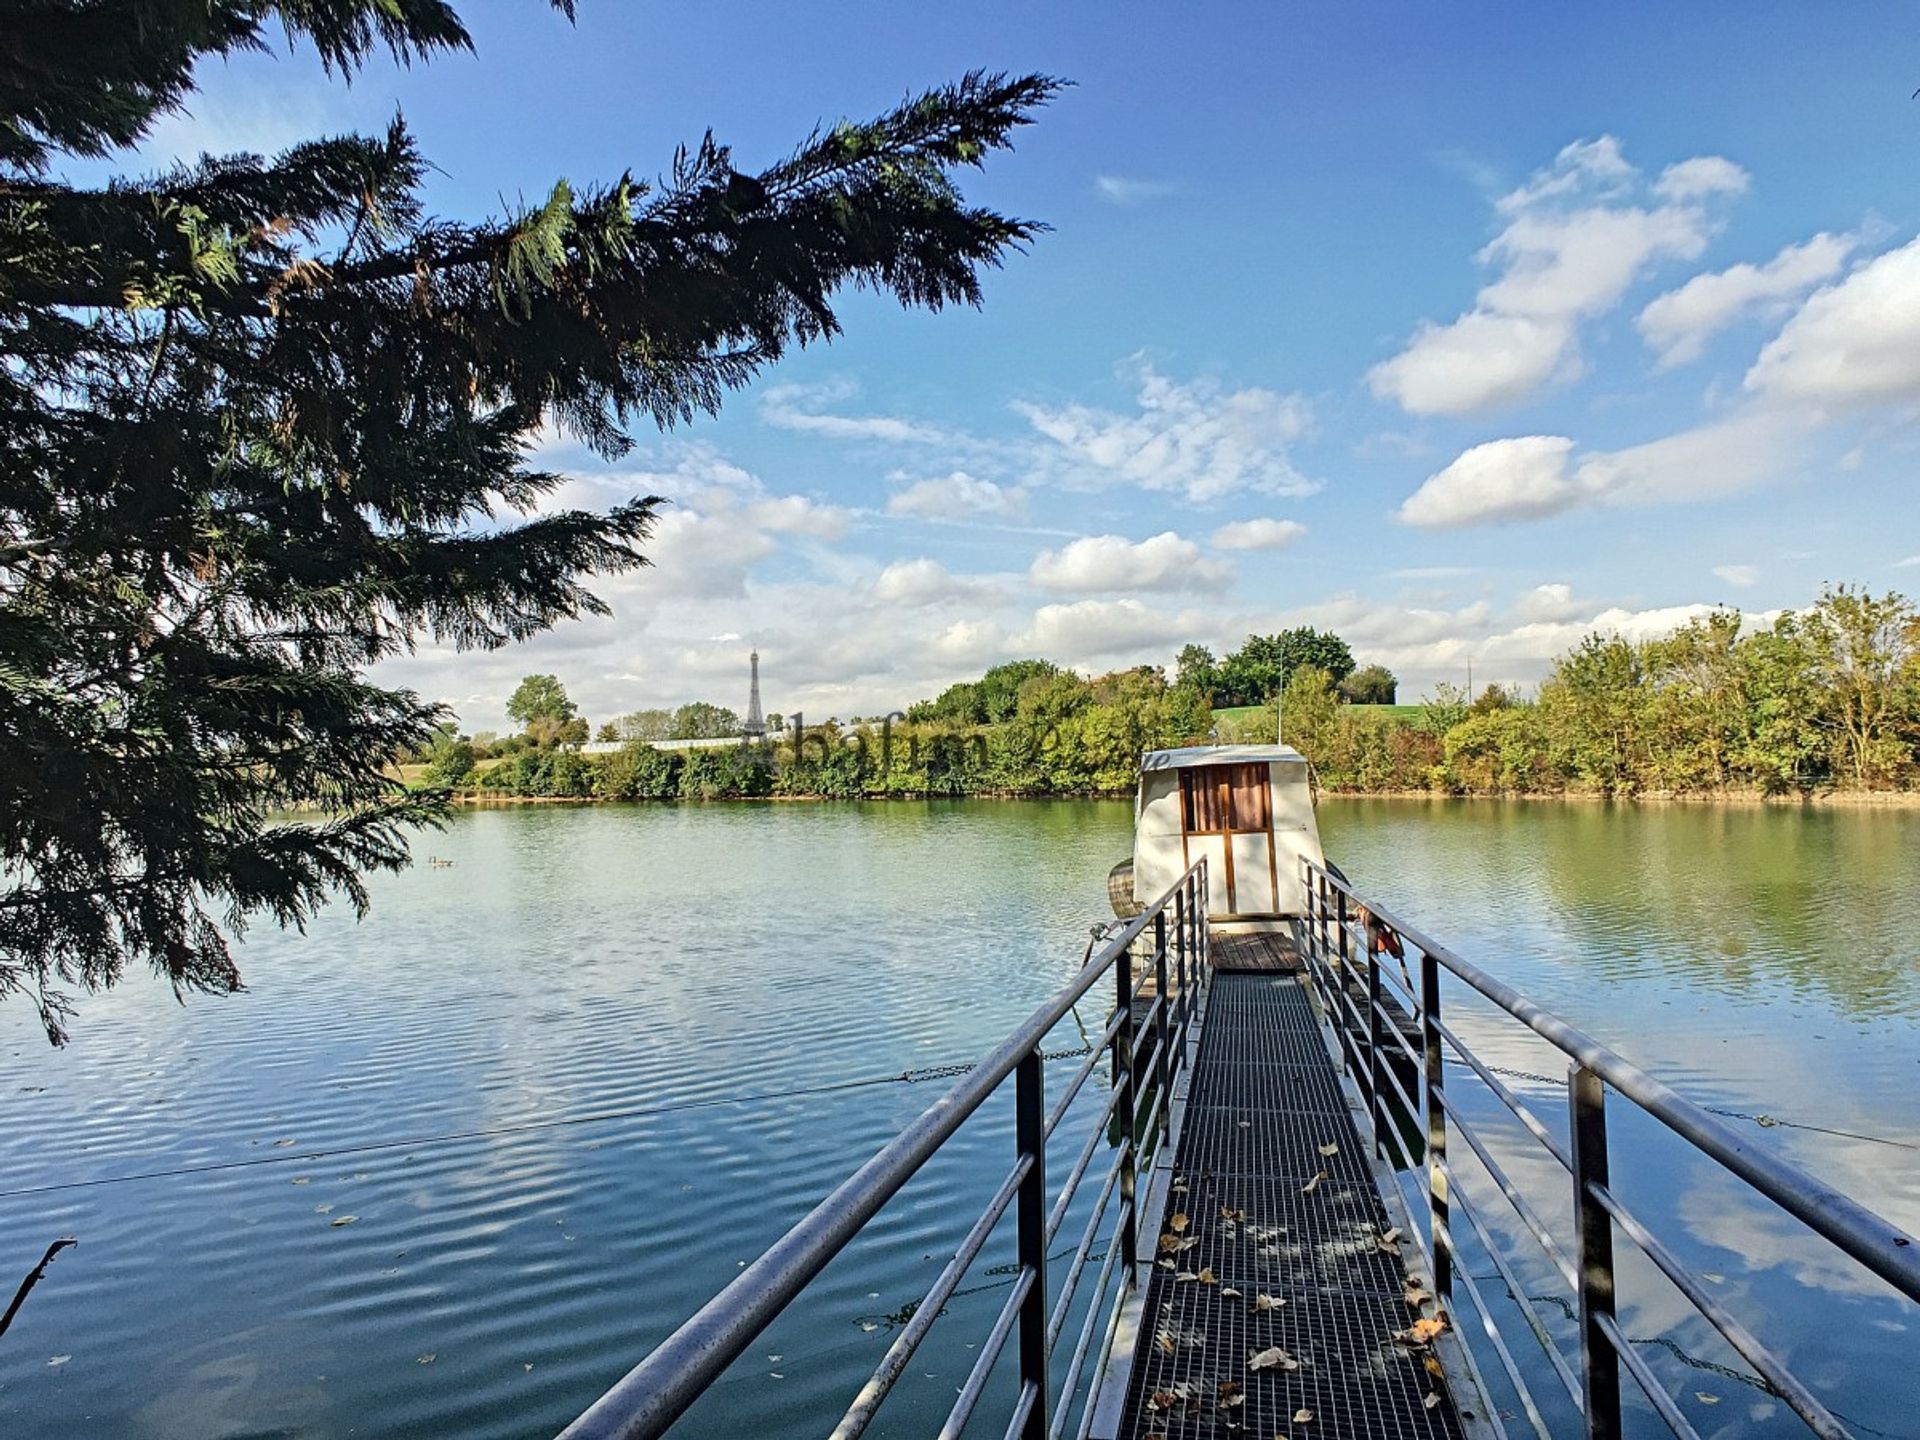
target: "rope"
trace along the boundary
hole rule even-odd
[[[974,1069],[974,1062],[910,1068],[902,1072],[786,1089],[689,1100],[670,1104],[599,1111],[584,1115],[534,1120],[509,1125],[410,1138],[150,1170],[0,1190],[0,1200],[155,1180],[194,1176],[291,1163],[316,1161],[403,1149],[420,1149],[466,1141],[660,1116],[700,1109],[780,1100],[855,1090],[890,1084],[915,1084],[959,1077]],[[1040,1052],[1044,1062],[1081,1058],[1093,1053],[1090,1044],[1071,1049]]]
[[[1723,1117],[1751,1122],[1762,1128],[1792,1128],[1846,1138],[1850,1138],[1920,1152],[1920,1144],[1904,1140],[1828,1127],[1776,1117],[1770,1114],[1746,1112],[1712,1106],[1702,1106],[1706,1111]],[[1508,1067],[1488,1064],[1485,1068],[1495,1073],[1552,1086],[1563,1085],[1563,1079]]]

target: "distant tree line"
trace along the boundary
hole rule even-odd
[[[1730,609],[1698,620],[1663,638],[1632,642],[1617,635],[1590,635],[1556,662],[1531,703],[1493,685],[1471,699],[1455,687],[1440,686],[1409,722],[1341,706],[1331,674],[1316,668],[1294,672],[1283,696],[1286,736],[1312,760],[1323,786],[1365,792],[1416,790],[1469,794],[1804,794],[1828,790],[1871,792],[1920,788],[1920,613],[1905,597],[1840,586],[1827,589],[1814,606],[1754,629]]]
[[[515,695],[543,698],[516,711],[526,731],[504,740],[442,733],[430,748],[422,783],[510,796],[627,799],[1123,793],[1132,790],[1143,750],[1210,740],[1264,740],[1274,735],[1273,697],[1236,721],[1215,714],[1214,706],[1280,683],[1285,737],[1312,761],[1321,786],[1334,791],[1633,796],[1652,794],[1867,792],[1920,788],[1920,612],[1902,595],[1830,587],[1814,606],[1752,629],[1736,611],[1718,611],[1658,640],[1592,634],[1556,661],[1531,701],[1491,684],[1475,696],[1443,683],[1416,706],[1392,706],[1395,679],[1380,666],[1357,666],[1340,637],[1303,630],[1256,638],[1218,662],[1200,645],[1182,650],[1173,680],[1149,665],[1088,679],[1040,658],[1010,661],[885,720],[809,724],[799,716],[768,744],[657,751],[655,739],[738,734],[733,713],[707,704],[638,712],[609,724],[620,750],[591,756],[542,735],[585,735],[553,677],[531,677]]]

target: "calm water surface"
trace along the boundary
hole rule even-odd
[[[0,1434],[27,1436],[538,1436],[552,1433],[935,1095],[940,1083],[819,1087],[974,1059],[1077,968],[1088,923],[1105,917],[1104,872],[1131,844],[1125,803],[529,808],[466,813],[417,848],[455,862],[377,881],[372,919],[328,915],[304,938],[257,930],[244,946],[248,994],[181,1007],[146,979],[84,1005],[72,1046],[51,1053],[24,1011],[0,1010],[0,1280],[8,1290],[55,1235],[76,1235],[0,1345]],[[1320,813],[1329,849],[1359,884],[1707,1105],[1798,1122],[1744,1132],[1831,1177],[1909,1228],[1920,1228],[1919,814],[1329,801]],[[1754,1207],[1663,1138],[1620,1117],[1614,1142],[1639,1162],[1625,1187],[1867,1434],[1913,1435],[1914,1319],[1877,1286]],[[996,1110],[940,1157],[688,1419],[686,1434],[814,1435],[886,1348],[895,1315],[927,1286],[1006,1161],[1011,1127]],[[1726,1357],[1649,1278],[1629,1272],[1630,1328],[1685,1394],[1702,1434],[1788,1433],[1768,1397],[1709,1367]],[[885,1433],[916,1433],[950,1401],[1001,1291],[1002,1246],[925,1349]],[[1465,1006],[1457,1021],[1499,1064],[1558,1074],[1540,1047]],[[1508,1160],[1523,1184],[1552,1181],[1517,1143]],[[1522,1081],[1544,1110],[1559,1103],[1550,1085]]]

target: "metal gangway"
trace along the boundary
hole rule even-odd
[[[996,1234],[1014,1239],[1013,1279],[937,1432],[941,1440],[990,1427],[1020,1440],[1147,1440],[1221,1435],[1336,1440],[1394,1436],[1505,1440],[1513,1429],[1614,1440],[1645,1420],[1688,1440],[1699,1433],[1619,1324],[1617,1241],[1638,1248],[1751,1368],[1753,1384],[1784,1402],[1817,1436],[1847,1436],[1847,1427],[1610,1183],[1609,1105],[1630,1104],[1909,1300],[1920,1303],[1920,1244],[1868,1209],[1738,1135],[1693,1103],[1354,891],[1336,871],[1306,863],[1309,907],[1277,967],[1274,936],[1252,950],[1208,927],[1204,860],[1139,915],[1098,942],[1073,980],[565,1429],[563,1440],[638,1440],[663,1435],[937,1153],[1011,1083],[1015,1131],[1009,1167],[842,1415],[805,1416],[806,1428],[842,1440],[866,1434]],[[1526,1028],[1567,1057],[1566,1109],[1558,1121],[1539,1113],[1456,1033],[1463,1003]],[[1461,1164],[1477,1165],[1564,1284],[1579,1343],[1569,1354],[1529,1304],[1510,1225],[1482,1214],[1461,1183]],[[1565,1174],[1559,1206],[1518,1184],[1463,1102],[1469,1087],[1484,1089]],[[1046,1041],[1084,997],[1109,995],[1113,1008],[1069,1078],[1049,1095]],[[1543,1368],[1565,1393],[1558,1403],[1534,1395]],[[1101,1103],[1074,1103],[1104,1070]],[[1473,1255],[1489,1258],[1500,1280],[1474,1277]],[[1646,1403],[1623,1396],[1623,1369]],[[1548,1221],[1570,1203],[1571,1227]]]

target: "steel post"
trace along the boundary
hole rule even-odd
[[[1375,1155],[1384,1159],[1382,1085],[1383,1045],[1379,956],[1370,944],[1367,949],[1368,1059],[1367,1067],[1369,1112]]]
[[[1609,1184],[1604,1082],[1596,1073],[1576,1063],[1569,1070],[1570,1135],[1575,1193],[1576,1248],[1582,1372],[1587,1440],[1620,1440],[1622,1420],[1618,1357],[1604,1332],[1602,1318],[1615,1315],[1615,1274],[1611,1218],[1592,1190]]]
[[[1421,954],[1421,1027],[1424,1062],[1423,1097],[1425,1104],[1429,1218],[1434,1292],[1443,1298],[1452,1297],[1452,1253],[1450,1247],[1448,1182],[1445,1170],[1447,1144],[1446,1117],[1440,1100],[1444,1086],[1444,1054],[1440,1023],[1440,970],[1436,957],[1423,950]]]
[[[1155,915],[1153,930],[1154,940],[1154,958],[1157,1005],[1155,1011],[1155,1041],[1158,1096],[1157,1110],[1160,1138],[1163,1143],[1170,1138],[1172,1071],[1170,1051],[1170,1030],[1168,1022],[1166,929],[1165,914],[1163,909]]]
[[[1017,1249],[1019,1265],[1033,1277],[1021,1306],[1018,1323],[1019,1374],[1023,1385],[1033,1385],[1036,1398],[1021,1430],[1022,1440],[1047,1440],[1049,1399],[1047,1327],[1049,1320],[1046,1242],[1047,1213],[1043,1063],[1037,1046],[1020,1060],[1016,1073],[1016,1136],[1019,1155],[1031,1161],[1016,1198]]]
[[[1133,1059],[1137,1042],[1137,1024],[1134,1012],[1133,964],[1130,951],[1118,955],[1114,968],[1116,980],[1116,1014],[1121,1018],[1112,1045],[1112,1084],[1123,1092],[1117,1109],[1122,1127],[1121,1173],[1118,1181],[1120,1208],[1116,1224],[1122,1251],[1122,1261],[1130,1270],[1136,1265],[1139,1221],[1136,1193],[1136,1166],[1138,1135],[1138,1092]]]

